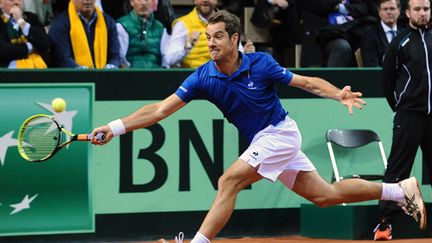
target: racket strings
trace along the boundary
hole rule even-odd
[[[31,121],[23,128],[22,133],[23,145],[22,149],[25,154],[29,159],[34,160],[39,160],[44,158],[48,156],[54,152],[56,148],[59,143],[60,135],[56,124],[52,120],[45,117],[37,118]]]

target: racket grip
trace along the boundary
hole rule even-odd
[[[101,132],[99,133],[97,133],[95,137],[98,141],[103,142],[105,142],[106,138],[106,137],[105,133]],[[89,141],[92,140],[92,134],[88,134],[88,139]]]

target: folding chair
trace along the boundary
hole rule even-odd
[[[355,174],[343,176],[340,176],[339,171],[337,166],[332,144],[340,145],[338,146],[349,149],[353,149],[364,146],[368,144],[373,142],[377,142],[381,156],[382,161],[384,166],[384,172],[387,167],[387,161],[383,146],[381,141],[378,135],[374,131],[370,130],[343,129],[342,129],[329,129],[326,134],[327,145],[329,152],[332,164],[333,170],[333,175],[332,182],[350,178],[361,178],[367,180],[383,180],[383,174],[362,174],[364,175]]]

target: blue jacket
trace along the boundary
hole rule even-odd
[[[52,45],[53,57],[53,62],[56,67],[78,67],[79,65],[75,62],[73,52],[71,41],[69,33],[70,29],[70,22],[68,12],[66,11],[57,16],[52,22],[49,33]],[[117,35],[116,22],[109,16],[103,13],[107,27],[108,35],[108,42],[107,63],[118,67],[120,63],[119,46]],[[94,56],[93,44],[94,40],[96,19],[96,11],[92,19],[87,25],[81,18],[87,37],[92,57]]]

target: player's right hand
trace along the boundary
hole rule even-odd
[[[95,145],[103,145],[107,143],[113,138],[113,134],[109,126],[107,125],[105,125],[94,129],[92,132],[92,138],[91,143]],[[104,141],[103,142],[99,140],[96,138],[96,134],[100,133],[100,132],[104,133],[106,137]]]

